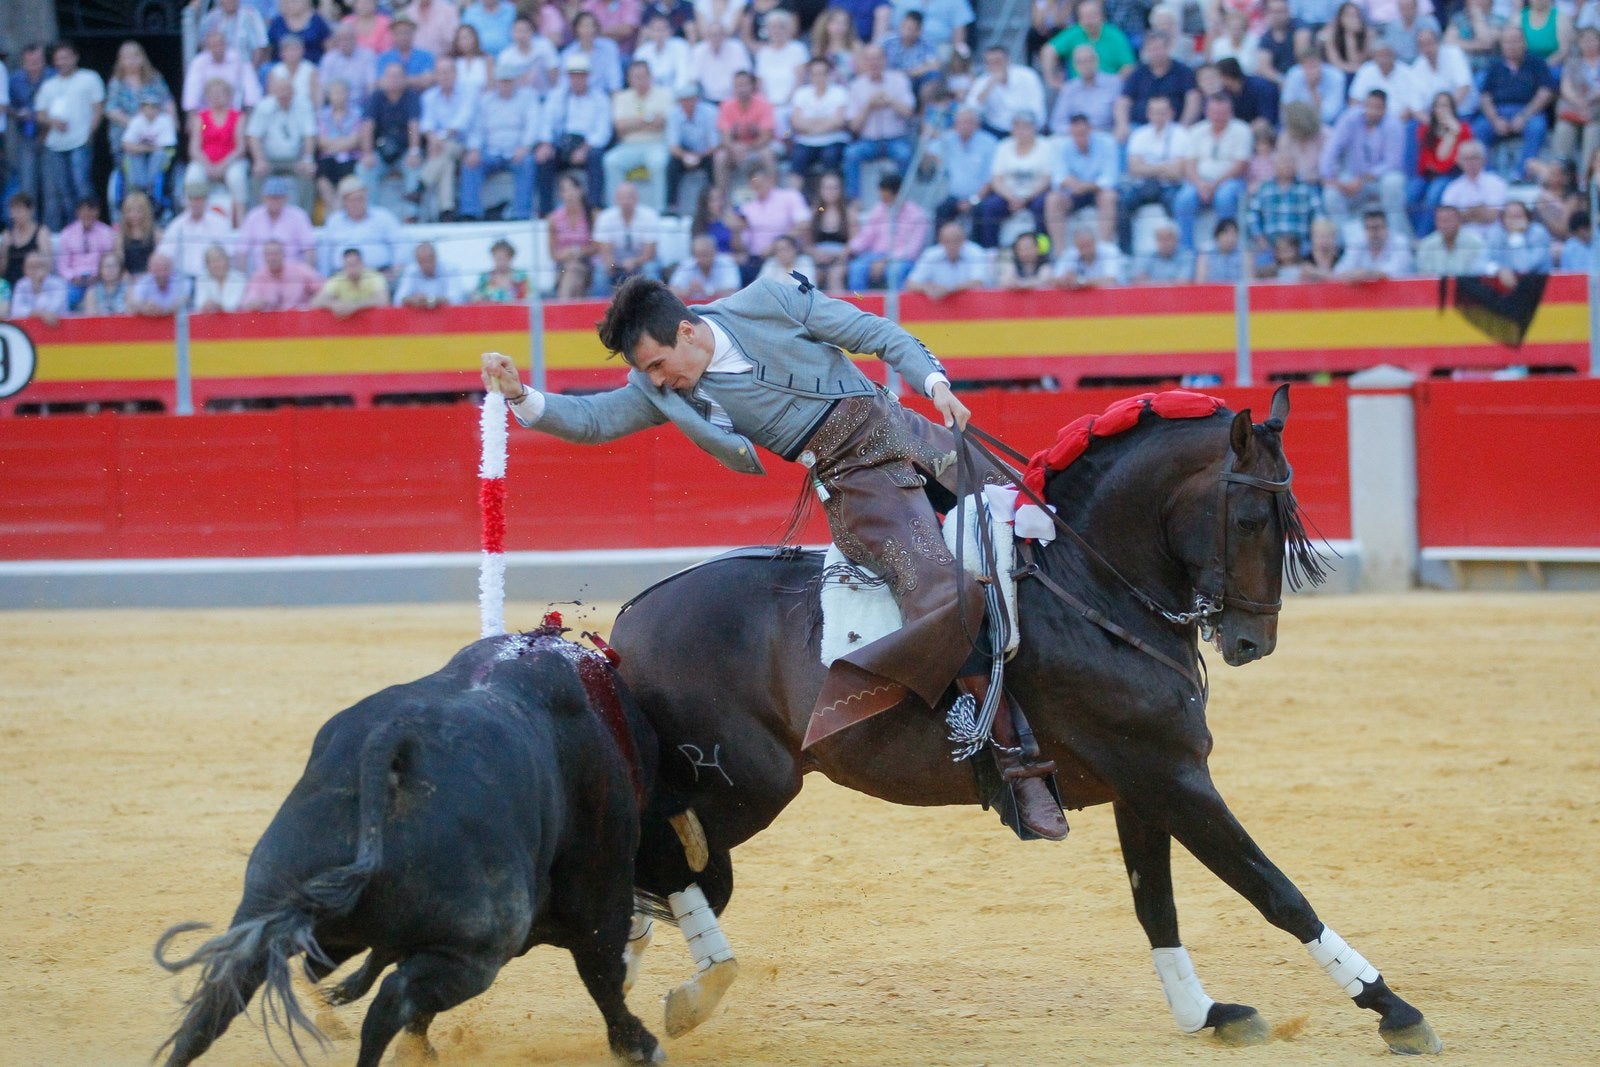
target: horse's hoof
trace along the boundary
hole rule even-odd
[[[1380,1034],[1391,1052],[1404,1055],[1440,1054],[1443,1049],[1443,1044],[1427,1020],[1419,1020],[1411,1024],[1387,1031],[1380,1024]]]
[[[420,1067],[437,1062],[439,1058],[437,1051],[426,1035],[419,1035],[404,1031],[395,1041],[393,1063],[398,1067]]]
[[[709,1019],[724,994],[739,973],[737,960],[730,959],[712,965],[670,992],[665,999],[665,1029],[669,1037],[676,1038],[688,1033]]]
[[[1244,1013],[1217,1023],[1214,1027],[1214,1033],[1217,1040],[1223,1044],[1234,1047],[1251,1046],[1265,1043],[1271,1038],[1271,1030],[1263,1017],[1255,1009],[1240,1005],[1227,1005],[1226,1007],[1244,1008]]]

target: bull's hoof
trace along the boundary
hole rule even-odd
[[[1391,1052],[1403,1055],[1440,1054],[1443,1049],[1443,1044],[1429,1023],[1423,1018],[1409,1024],[1391,1029],[1387,1029],[1380,1023],[1380,1034]]]
[[[1251,1046],[1265,1043],[1271,1038],[1271,1029],[1257,1010],[1246,1005],[1219,1004],[1213,1006],[1211,1018],[1215,1036],[1220,1043],[1233,1047]]]
[[[738,974],[738,960],[730,959],[712,965],[670,992],[665,999],[665,1029],[669,1037],[676,1038],[688,1033],[709,1019],[719,1002]]]

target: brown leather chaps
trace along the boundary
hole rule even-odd
[[[955,435],[879,392],[871,397],[842,399],[807,444],[816,461],[812,471],[835,544],[846,557],[884,577],[902,613],[903,628],[846,654],[830,667],[812,715],[806,746],[894,706],[911,694],[933,709],[969,657],[979,636],[985,607],[980,586],[958,571],[955,558],[945,544],[937,516],[923,488],[929,478],[955,492]],[[958,602],[958,582],[965,586]]]

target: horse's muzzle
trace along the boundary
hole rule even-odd
[[[1224,661],[1230,666],[1240,666],[1260,659],[1272,653],[1276,644],[1275,626],[1260,632],[1230,632],[1225,624],[1221,629],[1219,645]]]

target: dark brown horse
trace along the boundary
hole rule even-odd
[[[1173,838],[1299,942],[1357,1005],[1380,1014],[1379,1033],[1395,1052],[1437,1052],[1441,1045],[1421,1013],[1390,990],[1377,970],[1339,938],[1245,832],[1215,788],[1206,763],[1212,746],[1197,639],[1205,626],[1228,665],[1243,665],[1273,652],[1285,562],[1292,578],[1318,565],[1296,517],[1280,435],[1289,410],[1286,387],[1274,396],[1269,420],[1253,425],[1248,411],[1169,421],[1147,412],[1127,433],[1094,441],[1084,455],[1046,481],[1045,497],[1071,531],[1034,552],[1040,574],[1018,582],[1022,644],[1007,669],[1007,686],[1025,708],[1045,757],[1058,762],[1060,794],[1068,809],[1112,802],[1137,912],[1175,1019],[1185,1032],[1212,1027],[1227,1041],[1264,1041],[1268,1029],[1254,1008],[1207,997],[1179,940],[1169,865]],[[972,768],[952,761],[943,721],[923,707],[896,708],[801,752],[808,714],[821,684],[816,553],[779,550],[704,564],[660,584],[625,607],[612,632],[626,678],[662,741],[660,787],[645,828],[636,870],[640,890],[660,898],[697,882],[719,913],[732,891],[731,849],[765,828],[796,796],[808,771],[878,798],[909,805],[975,804],[980,797]],[[706,1018],[737,970],[733,960],[711,961],[697,953],[703,971],[668,998],[668,1032],[680,1034]]]

